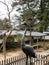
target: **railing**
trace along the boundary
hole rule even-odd
[[[19,56],[11,58],[4,60],[0,61],[0,65],[26,65],[26,56],[24,55],[20,56]],[[43,58],[39,60],[32,58],[31,65],[49,65],[49,61],[48,58],[49,60],[49,55],[45,56],[41,56],[39,55],[40,58]],[[30,61],[28,58],[28,65],[29,65],[29,61]]]

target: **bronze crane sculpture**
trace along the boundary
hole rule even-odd
[[[26,27],[21,41],[21,45],[22,49],[26,56],[26,65],[28,64],[28,56],[30,59],[30,65],[31,65],[31,57],[36,58],[37,58],[37,57],[34,51],[33,47],[29,46],[26,45],[24,40],[25,38],[26,33],[27,29]],[[25,25],[27,26],[26,22]]]

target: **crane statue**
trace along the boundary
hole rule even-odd
[[[37,58],[37,57],[34,51],[33,47],[26,45],[24,40],[26,33],[27,29],[26,27],[24,33],[22,37],[21,44],[22,49],[26,56],[26,65],[28,64],[28,56],[30,59],[30,65],[31,65],[31,57],[36,58]],[[26,26],[28,25],[26,24],[25,24]]]

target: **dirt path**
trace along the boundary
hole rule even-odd
[[[16,49],[12,51],[8,51],[6,54],[6,59],[9,58],[22,55],[23,54],[24,54],[21,49]],[[3,53],[0,53],[0,61],[3,60],[4,60],[4,56]]]
[[[6,53],[6,59],[9,58],[17,56],[20,56],[24,54],[22,50],[20,49],[16,49],[8,51]],[[3,53],[0,53],[0,61],[4,60],[4,56]],[[41,53],[36,51],[35,50],[36,54],[37,54]],[[39,51],[39,50],[38,49],[38,51]]]

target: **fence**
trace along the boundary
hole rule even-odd
[[[26,65],[26,56],[24,54],[23,56],[19,56],[7,59],[6,58],[6,62],[5,60],[0,61],[0,65]],[[48,61],[49,57],[48,55],[43,57],[44,56],[40,56],[40,55],[38,56],[43,59],[39,60],[36,59],[32,58],[31,59],[31,65],[49,65],[49,59]],[[28,65],[29,65],[29,61],[30,61],[28,58]]]

